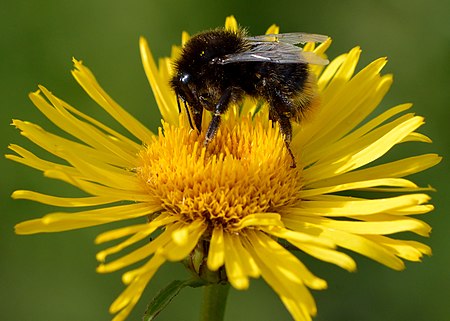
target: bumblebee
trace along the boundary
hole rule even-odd
[[[250,37],[242,28],[235,31],[218,29],[200,33],[192,37],[185,45],[180,56],[174,63],[175,72],[170,84],[177,97],[178,108],[181,113],[180,99],[183,102],[192,128],[201,131],[203,109],[212,112],[212,118],[205,136],[205,147],[213,139],[220,125],[221,117],[227,110],[231,104],[239,103],[246,95],[266,101],[269,106],[269,119],[278,123],[288,151],[292,159],[292,167],[296,166],[295,158],[290,148],[292,136],[292,121],[300,123],[318,102],[317,86],[314,75],[310,73],[308,64],[326,65],[329,61],[311,52],[305,52],[297,45],[309,42],[323,42],[329,37],[315,34],[299,33],[272,34]]]

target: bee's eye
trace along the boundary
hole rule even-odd
[[[189,73],[183,73],[179,75],[179,80],[182,84],[186,85],[190,80],[191,77]]]

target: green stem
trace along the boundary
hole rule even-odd
[[[200,321],[221,321],[224,319],[224,315],[226,304],[227,297],[229,290],[230,286],[228,282],[227,284],[216,284],[208,285],[203,287],[203,300],[200,318]]]

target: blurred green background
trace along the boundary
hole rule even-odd
[[[48,123],[27,98],[27,94],[42,84],[73,105],[102,120],[108,118],[83,92],[71,77],[72,57],[83,60],[110,95],[154,131],[160,123],[159,115],[140,63],[137,37],[145,35],[156,57],[168,55],[172,44],[179,43],[182,30],[194,33],[223,24],[226,16],[232,14],[254,35],[262,34],[271,23],[279,23],[282,32],[303,31],[330,35],[335,41],[329,51],[331,58],[359,44],[363,49],[360,67],[379,56],[388,56],[390,61],[385,71],[395,74],[394,85],[380,107],[380,111],[399,103],[414,102],[414,111],[426,117],[427,124],[420,130],[434,139],[433,145],[414,143],[393,151],[396,156],[435,152],[448,157],[450,130],[450,1],[389,1],[275,1],[271,2],[231,0],[221,2],[215,1],[60,1],[54,0],[2,1],[0,5],[1,143],[3,154],[10,142],[30,146],[9,123],[12,118],[30,120],[47,127]],[[45,179],[41,173],[3,159],[2,165],[0,244],[0,320],[15,321],[40,321],[109,320],[108,307],[123,288],[119,273],[100,275],[95,273],[97,248],[93,243],[94,236],[109,226],[63,233],[23,236],[14,236],[13,225],[24,220],[39,217],[51,211],[51,207],[25,201],[12,201],[9,196],[16,189],[28,189],[69,196],[73,190],[62,184]],[[433,226],[432,238],[423,240],[433,247],[433,256],[420,264],[408,263],[406,272],[395,272],[355,254],[359,266],[358,273],[349,273],[333,266],[304,256],[302,258],[312,271],[329,281],[329,290],[314,293],[319,309],[316,320],[369,321],[450,320],[450,250],[450,213],[446,195],[450,189],[448,160],[413,179],[423,186],[430,184],[439,190],[431,195],[437,210],[423,218]],[[247,292],[231,291],[225,320],[291,320],[273,291],[260,280],[254,280]],[[160,316],[159,320],[197,320],[201,293],[197,288],[183,291]],[[178,265],[170,264],[158,271],[129,320],[140,320],[147,303],[156,291],[175,277],[186,278],[186,272]]]

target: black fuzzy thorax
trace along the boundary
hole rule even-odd
[[[221,29],[211,30],[194,36],[187,42],[183,49],[180,57],[175,63],[175,74],[182,72],[187,73],[191,76],[191,84],[199,97],[205,91],[222,91],[231,86],[240,88],[246,94],[257,98],[261,97],[275,103],[277,96],[291,97],[302,90],[308,76],[307,65],[299,63],[293,64],[285,64],[265,62],[238,62],[226,64],[215,63],[219,58],[251,49],[251,45],[245,38],[246,34],[244,30],[232,31]]]
[[[248,44],[244,37],[245,33],[241,30],[236,31],[232,31],[221,29],[217,29],[198,34],[192,37],[183,48],[181,56],[175,63],[175,70],[177,75],[182,72],[190,74],[192,83],[199,87],[207,85],[212,85],[224,88],[230,84],[235,75],[226,75],[234,66],[221,65],[213,62],[215,58],[220,58],[232,54],[247,50]]]

